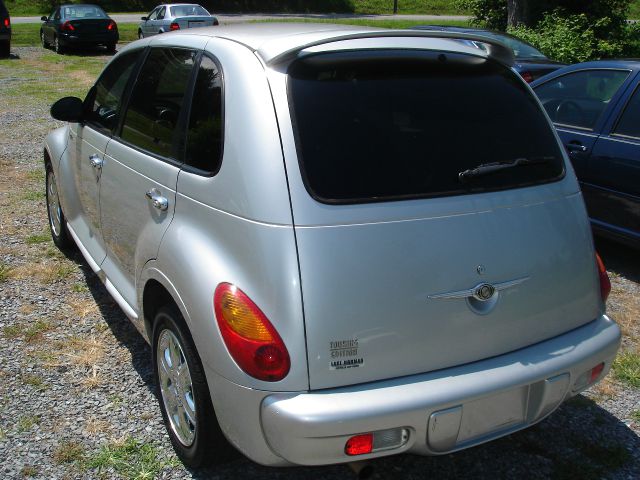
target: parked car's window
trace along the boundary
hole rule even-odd
[[[637,88],[628,102],[621,116],[613,134],[631,137],[640,138],[640,88]]]
[[[563,175],[562,154],[549,124],[534,98],[516,74],[497,62],[459,54],[440,55],[429,53],[389,51],[320,54],[296,61],[289,69],[289,93],[299,158],[307,190],[322,202],[352,202],[448,195],[509,188],[554,180]],[[530,165],[506,169],[460,182],[459,173],[486,163],[511,162],[519,158],[545,159]]]
[[[629,71],[596,69],[592,70],[585,70],[569,73],[538,86],[535,90],[553,123],[587,129],[593,129],[602,113],[619,88],[629,75]]]
[[[155,8],[150,14],[149,13],[148,20],[155,20],[157,19],[157,15],[159,10],[159,8]]]
[[[56,10],[53,15],[54,16],[54,20],[60,20],[61,18],[61,14],[60,9],[56,9]]]
[[[175,137],[179,132],[177,128],[184,97],[197,53],[191,50],[174,48],[157,48],[151,50],[138,76],[125,116],[121,136],[123,140],[152,153],[165,157],[176,156],[173,150]]]
[[[177,6],[170,7],[172,17],[193,16],[208,16],[209,14],[204,8],[199,5],[181,5]]]
[[[85,103],[85,117],[88,122],[99,128],[111,131],[117,126],[120,115],[120,110],[122,106],[122,99],[126,85],[142,50],[137,50],[120,56],[111,63],[105,70],[97,82],[94,88],[90,91]]]
[[[157,19],[162,20],[160,19],[164,19],[165,15],[166,8],[164,7],[162,7],[162,8],[159,12],[157,16]]]
[[[191,107],[187,137],[185,163],[190,166],[209,173],[215,173],[219,168],[222,153],[223,131],[222,84],[222,76],[219,68],[211,58],[203,56],[197,76],[193,96],[193,102]]]
[[[67,7],[64,8],[64,13],[65,17],[69,19],[90,18],[106,18],[107,16],[105,12],[97,6],[91,5],[77,5],[79,6]]]

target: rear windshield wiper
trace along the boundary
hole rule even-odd
[[[517,158],[512,161],[506,162],[495,162],[478,165],[477,167],[459,172],[458,176],[461,183],[465,183],[474,178],[487,175],[499,171],[516,167],[548,163],[556,158],[553,156],[539,156],[541,157],[521,158]]]

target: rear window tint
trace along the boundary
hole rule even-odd
[[[327,203],[351,203],[462,194],[524,186],[556,180],[564,174],[562,156],[554,134],[536,100],[516,74],[494,61],[460,54],[386,50],[363,52],[343,52],[314,55],[294,62],[289,69],[289,94],[299,159],[306,187],[314,198]],[[520,158],[545,159],[531,164],[495,171],[461,181],[459,173],[488,163],[511,162]]]

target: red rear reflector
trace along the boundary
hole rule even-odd
[[[179,24],[175,22],[174,22],[172,23],[171,23],[169,28],[170,28],[171,31],[179,30],[180,28]]]
[[[533,76],[531,72],[525,71],[526,72],[521,72],[521,75],[524,80],[528,83],[530,83],[534,80]]]
[[[604,363],[600,363],[600,364],[593,368],[591,371],[589,383],[590,384],[594,383],[599,377],[604,369]]]
[[[348,439],[345,445],[345,453],[351,456],[367,454],[372,452],[373,448],[373,433],[369,433],[367,434],[357,435],[352,437]]]
[[[113,21],[111,21],[107,26],[107,30],[110,31],[117,29],[117,26],[115,22]]]
[[[67,21],[62,24],[61,29],[64,31],[74,31],[75,29],[75,27],[68,21]]]
[[[596,259],[598,270],[600,285],[601,297],[603,302],[606,302],[611,290],[611,284],[610,280],[600,256],[596,252]]]
[[[5,18],[4,21],[4,26],[7,28],[9,28],[10,24],[10,20],[9,18]]]
[[[232,358],[244,372],[257,379],[267,381],[279,381],[286,377],[290,368],[290,358],[285,345],[280,336],[264,314],[247,295],[235,286],[228,283],[220,283],[216,289],[214,296],[214,307],[216,319],[226,346]]]

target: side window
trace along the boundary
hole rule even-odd
[[[620,135],[630,137],[640,138],[640,88],[636,88],[636,89],[626,106],[622,114],[614,131],[614,135]]]
[[[160,19],[164,19],[166,10],[166,7],[162,7],[162,8],[159,12],[157,16],[157,19],[162,20]]]
[[[110,64],[100,77],[95,85],[91,90],[85,101],[85,117],[88,123],[103,129],[111,131],[117,126],[122,105],[122,99],[126,86],[137,61],[142,50],[138,50],[123,55]]]
[[[158,13],[159,9],[157,8],[156,8],[149,14],[148,19],[149,20],[156,20],[157,18]]]
[[[613,70],[584,70],[567,74],[540,85],[535,90],[551,119],[554,123],[586,129],[593,129],[609,102],[629,75],[629,71]]]
[[[61,15],[59,7],[58,10],[57,8],[53,14],[54,20],[59,20],[61,19]]]
[[[133,145],[163,157],[175,157],[174,149],[179,131],[178,124],[185,94],[197,53],[191,50],[175,48],[156,48],[151,50],[140,72],[129,102],[122,129],[121,138]]]
[[[220,167],[223,142],[222,76],[219,68],[211,58],[203,56],[198,72],[194,89],[187,134],[185,164],[208,173],[216,173]]]

